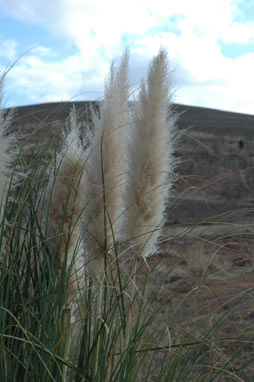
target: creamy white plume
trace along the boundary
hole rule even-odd
[[[88,157],[85,167],[85,206],[83,222],[86,251],[90,257],[90,262],[94,257],[97,260],[91,262],[90,269],[94,270],[96,274],[103,274],[104,254],[112,250],[113,242],[113,237],[112,232],[116,233],[119,225],[119,221],[122,211],[121,189],[125,170],[124,156],[125,132],[128,121],[128,98],[129,94],[128,71],[128,65],[129,55],[127,50],[122,59],[119,69],[116,69],[114,64],[112,64],[109,78],[105,85],[105,91],[104,100],[99,114],[93,113],[93,122],[95,126],[95,133]]]
[[[128,172],[124,194],[125,211],[122,230],[125,238],[131,242],[137,255],[146,257],[156,252],[160,229],[164,223],[164,214],[172,184],[172,178],[175,161],[173,156],[175,137],[175,117],[171,107],[172,86],[168,66],[167,52],[162,48],[158,55],[152,60],[148,74],[147,83],[142,82],[137,100],[133,108],[133,120],[129,130],[127,157]]]
[[[56,162],[52,167],[50,173],[49,181],[46,192],[46,197],[43,204],[43,215],[47,230],[47,243],[53,254],[56,250],[60,272],[63,265],[66,263],[66,269],[71,269],[70,288],[73,290],[79,288],[84,276],[84,262],[81,235],[81,217],[83,209],[83,195],[85,186],[84,182],[83,169],[84,154],[82,148],[79,143],[79,131],[76,119],[75,110],[72,110],[70,117],[70,131],[67,135],[63,133],[63,138],[64,144],[58,155]]]

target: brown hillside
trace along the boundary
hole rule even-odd
[[[183,132],[175,154],[183,160],[178,168],[180,178],[175,188],[175,196],[172,200],[169,216],[169,223],[181,223],[201,221],[205,223],[211,220],[220,221],[251,221],[252,217],[254,178],[253,164],[254,160],[254,115],[248,115],[217,110],[176,104],[174,109],[179,113],[178,128]],[[66,103],[54,103],[26,106],[16,108],[13,129],[26,134],[26,139],[30,142],[43,144],[49,136],[61,131],[72,107],[74,104],[78,112],[80,120],[88,120],[91,102],[68,102]]]

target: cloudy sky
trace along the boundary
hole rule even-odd
[[[175,102],[254,114],[254,0],[106,0],[0,0],[0,71],[2,72],[18,60],[9,72],[5,82],[4,101],[7,106],[13,106],[54,101],[98,99],[103,96],[104,80],[113,57],[118,62],[125,47],[129,47],[131,55],[131,81],[133,88],[137,87],[141,78],[145,77],[149,61],[158,51],[161,46],[166,47],[170,58],[171,68],[174,74]]]

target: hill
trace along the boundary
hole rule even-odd
[[[178,167],[179,179],[176,185],[174,198],[172,198],[168,221],[170,223],[208,222],[213,221],[250,222],[252,218],[252,207],[254,203],[253,191],[254,185],[254,173],[253,169],[254,157],[254,115],[248,115],[198,107],[175,104],[174,107],[179,116],[177,125],[182,134],[175,154],[182,160]],[[51,103],[19,107],[15,108],[15,117],[12,128],[26,134],[27,140],[37,144],[42,144],[49,137],[62,129],[74,104],[81,120],[88,120],[91,102],[65,102],[63,103]],[[92,104],[96,108],[96,103]]]

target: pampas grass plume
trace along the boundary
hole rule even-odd
[[[136,104],[134,105],[133,122],[130,126],[127,156],[128,172],[124,194],[125,212],[123,222],[123,230],[125,238],[131,241],[136,253],[144,258],[156,252],[160,229],[165,220],[164,214],[172,184],[173,170],[176,162],[173,156],[175,137],[175,117],[170,105],[171,99],[171,83],[168,68],[167,50],[161,49],[158,55],[152,60],[148,75],[147,84],[142,82]]]
[[[79,137],[78,124],[76,120],[76,114],[74,108],[70,115],[70,130],[68,134],[63,133],[63,139],[64,143],[62,148],[58,154],[56,161],[55,170],[51,168],[49,181],[46,193],[46,199],[43,206],[44,214],[46,213],[47,229],[47,244],[52,252],[57,251],[57,258],[60,271],[65,264],[67,270],[72,269],[72,276],[70,280],[70,289],[76,290],[84,272],[84,266],[83,251],[80,245],[81,226],[80,224],[83,205],[84,180],[83,173],[83,151],[81,146],[78,141]]]
[[[121,190],[123,175],[125,171],[123,154],[124,134],[128,120],[128,98],[129,94],[128,73],[128,65],[129,55],[127,49],[117,70],[112,63],[110,76],[108,81],[105,86],[105,96],[100,115],[93,113],[93,122],[95,126],[95,136],[88,157],[85,169],[85,181],[86,185],[85,194],[85,212],[83,222],[85,246],[87,250],[88,256],[92,256],[95,260],[89,259],[90,265],[90,271],[96,275],[102,275],[104,264],[104,254],[112,249],[113,241],[112,232],[116,233],[119,220],[123,208],[121,196]]]
[[[0,78],[0,218],[1,223],[4,215],[4,211],[7,199],[8,191],[12,173],[11,166],[15,158],[16,152],[16,138],[14,134],[10,133],[9,129],[11,125],[13,117],[13,111],[6,112],[2,105],[2,90],[5,73]]]

